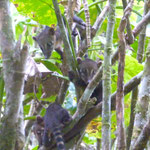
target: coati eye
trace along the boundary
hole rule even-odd
[[[95,75],[96,71],[94,70],[92,70],[92,75]]]
[[[86,69],[80,69],[80,72],[86,74]]]

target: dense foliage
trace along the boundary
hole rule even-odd
[[[69,77],[63,76],[58,64],[61,64],[62,62],[59,55],[53,50],[52,56],[48,60],[44,59],[43,55],[41,51],[37,45],[33,41],[32,37],[42,30],[44,24],[45,25],[52,26],[54,23],[55,27],[57,25],[57,21],[52,1],[42,0],[11,0],[13,4],[12,3],[11,7],[13,14],[13,26],[16,40],[18,40],[20,35],[24,32],[24,28],[26,25],[27,29],[26,35],[22,38],[22,44],[26,39],[29,43],[30,47],[30,54],[34,60],[38,63],[42,63],[50,71],[55,72],[55,76],[68,80]],[[136,37],[135,42],[131,46],[127,48],[126,53],[125,68],[124,81],[125,83],[143,70],[143,66],[145,58],[144,56],[143,64],[138,63],[137,58],[138,41],[139,37]],[[106,17],[101,27],[92,41],[92,45],[88,50],[88,54],[91,59],[98,61],[99,59],[103,60],[104,46],[106,42],[106,31],[108,22]],[[37,93],[26,93],[24,101],[24,120],[30,120],[35,119],[35,116],[30,116],[31,112],[31,102],[32,98],[37,99],[40,101],[52,102],[56,99],[57,94],[51,96],[47,98],[42,98],[42,85],[39,85]],[[102,124],[101,121],[101,117],[98,117],[91,122],[88,126],[84,138],[84,142],[87,144],[95,144],[96,140],[102,138],[101,131]],[[123,9],[121,1],[118,0],[116,10],[116,20],[113,39],[113,53],[117,50],[119,38],[118,37],[118,29],[123,13]],[[130,17],[130,22],[133,29],[142,18],[144,2],[141,0],[137,0],[134,5],[132,13]],[[77,104],[76,103],[76,99],[75,90],[73,84],[70,84],[65,101],[66,102],[62,105],[69,110],[72,115],[75,112]],[[89,7],[90,11],[90,17],[91,25],[93,25],[99,13],[99,11],[96,6],[92,0],[88,0]],[[125,96],[125,126],[128,127],[130,118],[130,109],[131,93]],[[116,92],[117,86],[117,78],[118,62],[112,68],[112,93]],[[6,99],[6,94],[4,88],[4,84],[3,79],[0,75],[0,102],[5,103]],[[111,138],[115,140],[116,122],[116,112],[112,110],[112,115],[111,119],[112,125],[111,124],[112,133]],[[147,26],[145,48],[148,44],[148,40],[150,40],[150,26]],[[97,3],[101,11],[105,7],[106,1],[100,1]],[[79,15],[84,21],[84,11],[80,11]],[[2,58],[0,52],[0,73],[2,70]],[[43,116],[45,112],[45,108],[43,108],[39,115]],[[62,13],[64,12],[63,2],[60,6]],[[0,104],[0,114],[3,109],[4,105]],[[33,148],[31,150],[36,150],[37,146]]]

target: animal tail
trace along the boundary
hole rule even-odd
[[[53,134],[57,145],[57,149],[60,150],[66,150],[65,147],[63,137],[61,131],[59,127],[55,127],[53,130]]]

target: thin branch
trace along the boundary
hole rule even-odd
[[[98,3],[102,3],[108,0],[99,0],[97,1],[96,1],[88,5],[88,8],[93,7],[95,5],[100,4]],[[82,15],[80,14],[83,13],[84,9],[81,9],[78,13],[78,15]]]
[[[135,38],[141,31],[144,27],[145,26],[150,22],[150,10],[145,16],[137,25],[133,30],[134,31],[132,31],[134,35],[134,40]],[[118,59],[118,50],[113,54],[112,59],[112,64],[114,64]],[[130,44],[132,44],[131,42]],[[118,48],[119,50],[119,47]]]
[[[128,16],[127,19],[127,27],[126,25],[127,32],[128,42],[129,44],[134,42],[134,38],[130,24],[130,21]],[[127,1],[126,0],[122,0],[124,10],[127,6]],[[135,1],[133,0],[132,0],[133,2]]]
[[[85,15],[86,25],[86,35],[87,47],[90,47],[91,43],[91,30],[90,21],[90,17],[88,5],[87,0],[83,0],[84,8]]]
[[[97,18],[92,28],[91,33],[91,39],[93,39],[96,34],[96,33],[101,26],[101,25],[105,18],[108,12],[109,8],[108,2],[105,7],[101,13]],[[81,57],[83,56],[87,49],[87,46],[85,38],[80,44],[79,51],[79,52],[78,56]]]
[[[69,81],[65,80],[63,81],[62,81],[60,89],[56,100],[56,103],[58,103],[62,105],[64,101],[68,87],[69,87]]]
[[[150,10],[142,19],[133,30],[134,37],[136,37],[141,31],[150,21]]]
[[[116,107],[117,125],[117,146],[119,150],[125,150],[126,146],[125,128],[124,123],[124,91],[123,87],[124,79],[124,72],[125,60],[125,56],[126,44],[124,31],[126,27],[127,22],[127,18],[130,16],[133,4],[132,0],[128,5],[124,11],[124,15],[119,26],[118,32],[118,36],[120,40],[119,43],[119,51],[118,55],[119,59],[118,68],[118,73],[117,88],[116,103]]]
[[[64,24],[61,14],[58,4],[57,0],[53,0],[53,4],[55,9],[56,17],[57,15],[58,25],[61,31],[61,35],[63,40],[64,46],[64,50],[67,61],[67,64],[69,68],[69,70],[75,70],[73,71],[77,70],[75,69],[76,67],[73,59],[72,59],[73,57],[71,47],[69,40],[67,36],[67,34]]]
[[[131,102],[130,120],[130,121],[127,132],[127,150],[129,150],[130,149],[131,141],[133,130],[134,123],[136,111],[135,110],[136,104],[138,97],[138,87],[134,88],[136,89],[133,89],[132,93]],[[146,25],[140,33],[139,36],[138,48],[137,55],[137,59],[139,63],[142,63],[143,58],[144,54],[145,43],[146,31]],[[143,17],[145,16],[148,10],[148,6],[147,2],[149,1],[145,0],[144,7],[144,12]]]
[[[103,100],[102,117],[102,146],[104,150],[110,150],[111,148],[111,128],[111,59],[112,49],[113,37],[115,21],[115,14],[116,0],[109,0],[109,7],[108,20],[106,36],[106,43],[104,51],[104,59],[103,76]]]

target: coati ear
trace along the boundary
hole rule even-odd
[[[49,35],[54,35],[55,33],[55,28],[51,27],[49,29]]]
[[[85,54],[84,57],[86,59],[88,59],[88,54]]]
[[[77,57],[77,61],[79,65],[80,64],[82,63],[82,58],[81,57]]]
[[[32,38],[36,41],[37,41],[37,39],[34,35]]]
[[[36,118],[38,124],[42,123],[44,121],[43,117],[42,117],[38,115]]]

